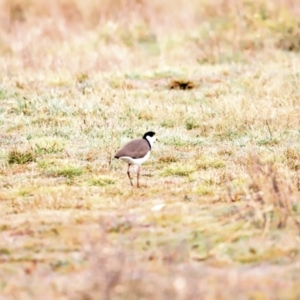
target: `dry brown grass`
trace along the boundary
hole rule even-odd
[[[261,0],[254,3],[247,1],[173,1],[167,4],[157,0],[152,1],[14,0],[0,0],[0,212],[0,298],[7,299],[294,299],[300,298],[299,233],[300,225],[299,84],[300,68],[299,6],[296,1]],[[122,163],[113,159],[114,152],[129,139],[138,137],[148,130],[156,130],[158,138],[151,159],[143,166],[142,189],[131,188]]]

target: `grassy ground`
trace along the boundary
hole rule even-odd
[[[0,299],[127,299],[300,299],[300,239],[300,154],[299,150],[300,106],[300,32],[297,1],[256,1],[254,5],[246,1],[190,1],[176,0],[169,4],[158,1],[103,1],[97,6],[96,1],[70,0],[60,1],[26,0],[0,0],[0,207]],[[130,187],[125,164],[113,159],[114,154],[127,140],[140,137],[148,130],[156,131],[158,139],[148,162],[143,165],[140,189]]]

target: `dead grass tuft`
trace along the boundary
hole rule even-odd
[[[175,89],[186,90],[193,89],[195,88],[195,84],[193,82],[186,80],[172,80],[169,85],[169,89]]]
[[[265,164],[256,156],[251,156],[251,162],[249,169],[249,175],[251,179],[251,183],[249,187],[247,198],[250,202],[250,206],[256,211],[256,216],[261,215],[262,227],[270,226],[273,223],[277,224],[278,228],[285,228],[289,217],[300,230],[300,220],[298,220],[296,216],[299,208],[299,201],[298,194],[286,180],[279,175],[274,165],[269,164]]]

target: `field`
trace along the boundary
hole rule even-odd
[[[300,55],[300,7],[295,0],[284,1],[276,0],[241,1],[203,0],[186,1],[106,0],[0,0],[0,299],[157,300],[300,299]],[[116,151],[130,139],[138,138],[150,130],[156,132],[157,139],[150,158],[142,167],[141,188],[130,187],[124,163],[113,158]]]

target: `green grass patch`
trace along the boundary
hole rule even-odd
[[[35,143],[33,147],[36,154],[50,154],[61,153],[64,149],[64,143],[59,141],[56,141],[52,139],[45,139]]]
[[[173,163],[164,169],[162,173],[162,176],[174,176],[187,177],[191,175],[196,171],[194,167],[190,165],[186,165],[182,163]]]
[[[196,194],[200,195],[201,196],[211,196],[215,194],[216,189],[217,188],[208,184],[201,184],[194,188],[193,192]]]
[[[198,158],[195,163],[197,169],[203,169],[205,170],[210,168],[215,169],[217,169],[224,168],[226,165],[224,161],[217,157],[203,157],[205,156]]]
[[[84,172],[84,170],[82,168],[73,166],[71,165],[67,165],[65,166],[57,167],[46,170],[45,171],[46,175],[49,176],[60,177],[64,177],[69,179],[73,179],[74,177],[81,176]]]
[[[30,151],[20,151],[15,149],[8,152],[8,163],[11,164],[24,164],[32,162],[34,162],[36,158],[33,152],[29,150]]]
[[[200,127],[199,121],[200,120],[193,117],[190,117],[186,119],[185,122],[185,128],[188,130],[190,130]]]
[[[112,178],[104,176],[97,176],[99,177],[95,177],[88,180],[88,184],[94,186],[106,186],[115,184],[116,180]]]

